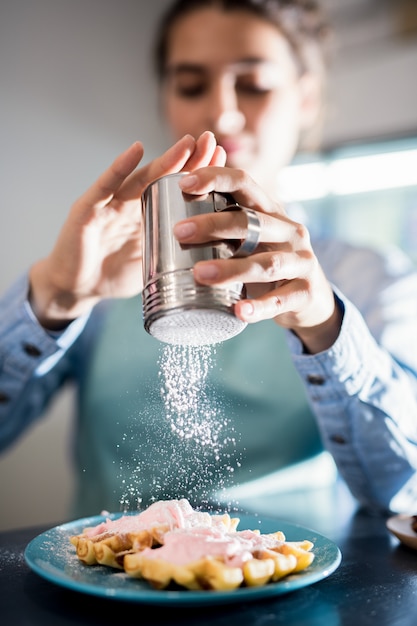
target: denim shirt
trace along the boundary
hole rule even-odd
[[[126,504],[134,487],[126,484],[127,476],[139,489],[139,501],[195,494],[196,499],[211,498],[203,482],[213,483],[216,462],[233,472],[232,486],[257,484],[278,475],[281,469],[315,457],[324,449],[332,455],[338,471],[361,504],[384,511],[417,510],[417,275],[412,263],[395,248],[382,252],[337,241],[315,241],[315,251],[332,286],[344,316],[340,334],[332,348],[315,355],[304,354],[299,338],[270,321],[251,325],[238,336],[215,347],[208,382],[210,406],[215,406],[218,434],[228,440],[221,461],[194,442],[180,441],[167,423],[160,392],[160,362],[163,346],[142,329],[140,297],[100,303],[90,314],[73,322],[63,333],[49,333],[38,324],[27,301],[27,276],[22,276],[0,300],[0,449],[7,449],[32,422],[40,417],[57,390],[70,381],[78,390],[76,405],[77,435],[73,440],[78,486],[74,514],[95,514],[104,508],[116,510],[116,502]],[[226,492],[229,473],[220,481]],[[187,493],[177,491],[181,484]]]

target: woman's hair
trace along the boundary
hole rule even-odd
[[[156,35],[154,51],[154,58],[155,68],[158,79],[162,81],[165,75],[167,60],[170,31],[175,22],[185,15],[202,8],[211,7],[216,7],[224,11],[245,11],[274,25],[287,40],[292,50],[301,75],[306,72],[319,73],[324,83],[325,68],[327,59],[327,37],[329,30],[319,5],[315,0],[174,0],[172,4],[162,17]]]

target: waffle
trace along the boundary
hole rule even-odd
[[[294,542],[288,541],[281,531],[269,534],[261,534],[259,530],[237,530],[239,519],[225,515],[211,515],[193,510],[187,500],[157,502],[140,514],[107,521],[70,538],[71,543],[75,546],[77,557],[86,565],[98,564],[125,571],[130,577],[145,580],[155,589],[164,589],[178,587],[190,590],[231,590],[239,588],[265,585],[306,569],[314,561],[313,543],[307,540]]]
[[[144,511],[136,515],[126,515],[116,520],[108,520],[94,527],[86,527],[81,534],[71,536],[70,540],[76,549],[77,558],[87,565],[102,564],[123,570],[123,557],[130,552],[137,553],[148,547],[160,546],[166,533],[177,528],[189,529],[195,527],[207,528],[214,527],[226,531],[234,530],[240,520],[230,517],[227,513],[219,515],[212,515],[194,510],[186,499],[181,500],[159,501],[151,505]]]

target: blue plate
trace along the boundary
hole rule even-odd
[[[25,559],[30,568],[39,575],[57,585],[87,594],[131,602],[158,605],[187,606],[238,603],[265,598],[269,598],[292,592],[322,580],[334,572],[341,562],[341,553],[336,544],[313,530],[279,520],[262,518],[252,515],[237,514],[240,520],[238,530],[259,528],[261,533],[284,532],[287,541],[309,540],[313,543],[314,561],[306,570],[288,576],[281,580],[258,587],[244,587],[229,591],[155,590],[145,581],[129,577],[125,572],[98,565],[91,566],[83,565],[76,555],[74,546],[70,542],[70,536],[80,534],[84,528],[97,525],[106,519],[103,515],[84,518],[55,527],[39,535],[28,544],[25,551]],[[113,519],[120,517],[120,513],[107,516]]]

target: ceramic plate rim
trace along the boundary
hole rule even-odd
[[[90,595],[145,604],[181,606],[228,604],[282,595],[310,585],[326,578],[338,568],[343,557],[338,546],[320,533],[300,525],[269,517],[237,513],[230,516],[240,518],[239,530],[247,528],[260,528],[262,532],[283,531],[288,541],[306,539],[313,541],[316,558],[308,569],[279,581],[259,587],[247,587],[225,591],[154,590],[145,582],[130,578],[122,571],[112,570],[105,566],[86,566],[79,562],[75,553],[71,552],[70,536],[79,533],[86,527],[98,524],[107,518],[116,519],[122,513],[112,513],[106,516],[100,515],[82,518],[56,526],[43,532],[31,540],[25,548],[24,555],[26,562],[30,569],[43,578],[59,586]],[[69,564],[67,556],[59,556],[59,551],[50,550],[54,543],[62,547],[64,538],[68,539],[68,553],[74,557]],[[113,585],[116,575],[124,577],[127,587]],[[91,579],[92,583],[80,580],[80,573]],[[73,571],[69,573],[65,571],[66,566],[71,566]]]

